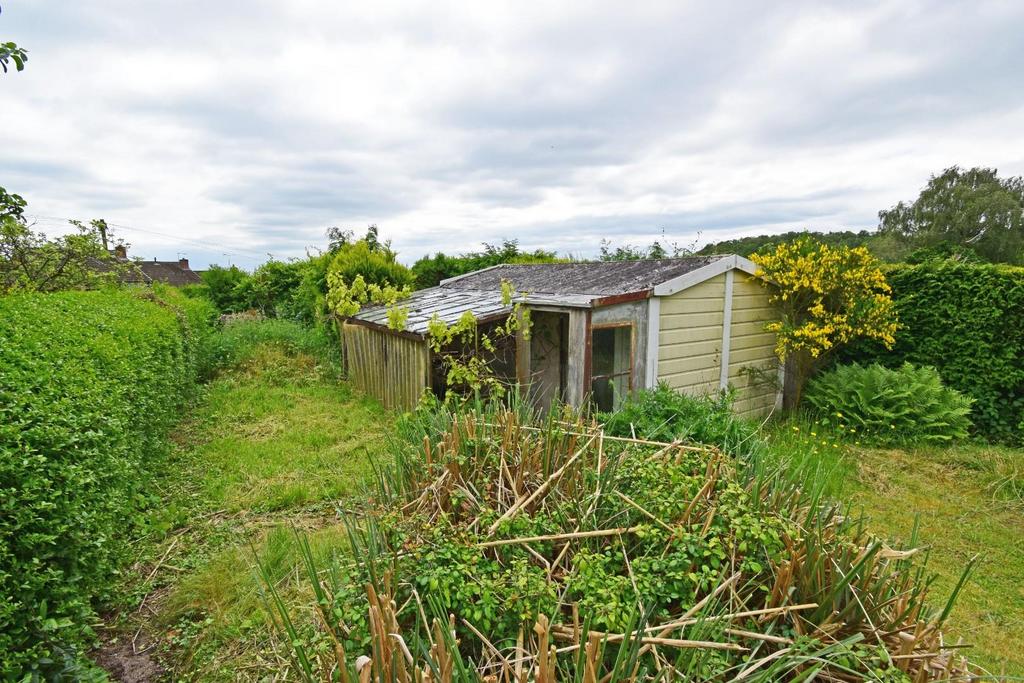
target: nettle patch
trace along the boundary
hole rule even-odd
[[[950,608],[936,613],[925,607],[928,581],[909,553],[885,547],[834,508],[818,503],[771,471],[754,474],[714,447],[616,437],[570,414],[555,414],[539,424],[508,408],[451,411],[420,412],[402,423],[394,462],[379,470],[375,508],[347,519],[353,553],[320,567],[308,551],[305,562],[317,599],[313,621],[295,622],[267,575],[266,595],[277,622],[287,633],[297,671],[307,680],[544,680],[643,680],[675,675],[700,680],[781,680],[820,673],[839,680],[939,680],[964,669],[957,653],[941,649],[941,629]]]

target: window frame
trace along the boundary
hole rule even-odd
[[[591,403],[593,400],[595,379],[606,379],[611,382],[615,378],[626,376],[627,382],[627,392],[631,394],[634,390],[633,378],[635,369],[636,337],[637,326],[634,321],[617,321],[589,325],[589,337],[587,341],[587,351],[588,355],[587,364],[590,371],[587,380],[587,390]],[[595,374],[593,370],[593,337],[595,331],[619,328],[629,328],[629,362],[628,369],[619,372]]]

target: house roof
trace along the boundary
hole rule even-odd
[[[202,280],[199,275],[190,269],[182,267],[178,261],[139,261],[137,264],[143,275],[146,282],[161,282],[175,286],[183,286],[193,284],[201,284]]]
[[[88,258],[89,266],[98,272],[109,272],[112,268],[112,263],[129,264],[134,267],[126,268],[119,276],[119,280],[124,283],[135,284],[149,284],[153,282],[160,282],[179,287],[194,284],[201,284],[202,281],[198,273],[182,265],[181,261],[149,261],[137,260],[133,261],[115,256],[112,251],[113,258],[109,260],[94,258]]]
[[[613,303],[607,299],[632,295],[638,298],[654,295],[668,295],[732,268],[754,272],[753,263],[732,255],[638,261],[512,265],[500,265],[442,281],[439,286],[417,291],[397,305],[409,309],[404,330],[421,336],[427,333],[429,320],[435,315],[448,324],[452,324],[470,310],[480,323],[502,318],[512,310],[502,302],[501,283],[508,280],[519,294],[515,299],[533,306],[551,306],[563,308],[586,308]],[[352,318],[356,322],[387,326],[387,307],[377,305],[364,308]]]
[[[571,294],[608,297],[650,290],[655,286],[720,260],[722,255],[672,259],[513,265],[501,265],[443,281],[440,286],[456,289],[500,290],[502,280],[511,282],[517,291],[560,295]]]

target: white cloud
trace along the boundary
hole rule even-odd
[[[0,77],[0,185],[24,195],[46,228],[59,228],[61,217],[103,217],[118,225],[140,255],[169,257],[184,251],[198,264],[229,259],[251,266],[265,253],[300,256],[331,224],[357,228],[376,222],[409,261],[428,250],[458,251],[516,236],[525,244],[588,254],[606,237],[635,242],[666,234],[682,243],[776,229],[872,227],[878,210],[913,195],[930,174],[952,164],[997,166],[1004,174],[1024,174],[1024,94],[1018,65],[1024,62],[1024,7],[1016,3],[879,2],[870,4],[654,3],[287,2],[75,3],[5,3],[0,35],[31,50],[26,71]]]

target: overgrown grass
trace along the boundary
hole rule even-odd
[[[1021,580],[1024,575],[1024,451],[968,443],[943,449],[889,450],[852,448],[849,457],[856,462],[859,475],[849,480],[846,489],[869,516],[869,523],[876,532],[895,538],[908,538],[917,518],[921,543],[930,549],[930,568],[937,572],[936,593],[948,593],[956,583],[958,568],[977,554],[978,564],[957,602],[950,634],[973,645],[969,652],[973,662],[996,674],[1024,675],[1024,591]]]
[[[370,471],[370,457],[381,450],[387,416],[375,402],[356,396],[338,377],[337,357],[324,334],[282,320],[230,324],[213,339],[213,354],[220,366],[191,419],[179,427],[176,450],[164,475],[163,503],[152,517],[154,535],[143,541],[143,557],[129,589],[142,604],[121,628],[131,631],[140,626],[157,641],[161,657],[175,680],[238,680],[278,673],[288,664],[276,654],[279,644],[262,607],[253,568],[254,553],[260,555],[284,593],[305,602],[304,588],[292,580],[301,558],[292,527],[308,532],[318,558],[348,547],[343,528],[339,525],[336,506],[346,506]]]
[[[528,670],[538,658],[537,680],[548,680],[545,669],[557,670],[557,680],[654,680],[655,671],[673,670],[692,680],[806,680],[819,671],[839,680],[942,680],[961,665],[956,657],[939,650],[942,629],[955,598],[930,600],[927,574],[917,554],[873,539],[859,519],[825,500],[820,485],[804,487],[802,465],[821,459],[811,446],[801,458],[768,457],[769,444],[751,439],[756,447],[737,459],[713,447],[661,443],[609,436],[599,426],[568,412],[523,422],[526,411],[468,406],[453,414],[447,407],[402,423],[403,444],[395,443],[395,465],[381,470],[374,514],[351,518],[353,555],[327,564],[309,558],[305,564],[317,608],[301,620],[282,602],[272,570],[265,571],[265,587],[292,653],[295,672],[305,680],[355,680],[354,659],[365,653],[372,661],[371,680],[419,680],[429,667],[435,680],[476,680],[476,674],[494,673],[506,681],[525,651]],[[723,406],[700,405],[698,414],[715,418],[717,435],[743,429]],[[671,637],[653,651],[630,641],[633,630],[642,624]],[[567,645],[549,658],[549,635]],[[911,651],[917,661],[888,659]]]
[[[856,436],[844,435],[805,414],[772,423],[764,435],[772,458],[784,459],[800,479],[820,487],[832,499],[850,501],[854,512],[865,514],[869,529],[892,542],[907,541],[916,531],[920,546],[929,552],[929,569],[937,574],[933,593],[941,599],[954,589],[965,564],[977,555],[977,563],[957,601],[949,627],[950,635],[972,645],[968,652],[971,662],[995,674],[1024,675],[1024,653],[1018,645],[1024,641],[1024,593],[1019,582],[1024,570],[1024,451],[969,442],[948,447],[924,447],[913,449],[868,449]]]

